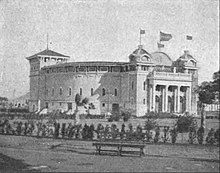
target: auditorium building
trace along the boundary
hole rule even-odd
[[[90,103],[94,104],[94,109],[90,112],[93,114],[105,114],[108,112],[117,113],[123,110],[127,110],[131,111],[133,115],[142,116],[149,112],[165,112],[182,113],[186,112],[197,113],[197,96],[194,90],[198,83],[197,61],[187,50],[178,58],[174,62],[166,53],[159,51],[148,53],[141,44],[140,46],[130,54],[127,62],[94,61],[78,62],[69,62],[70,57],[47,49],[32,56],[26,58],[30,64],[30,95],[29,108],[30,112],[38,111],[45,109],[49,112],[54,110],[73,111],[76,109],[75,100],[75,94],[80,94],[82,98],[88,98]]]

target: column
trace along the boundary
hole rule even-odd
[[[155,111],[155,97],[156,93],[155,92],[156,86],[157,85],[153,84],[152,89],[152,107],[153,107],[152,111]]]
[[[166,85],[165,86],[165,100],[164,105],[165,105],[164,109],[165,107],[164,112],[167,112],[168,108],[168,87],[170,86]]]
[[[189,87],[187,85],[185,94],[186,102],[186,112],[190,111],[189,110]]]
[[[153,92],[152,85],[150,85],[149,99],[149,110],[152,111],[152,101],[153,93],[152,95]]]
[[[174,87],[173,85],[172,92],[174,89],[173,96],[174,100],[173,101],[173,106],[172,104],[173,108],[173,111],[176,112],[177,112],[177,87],[176,86]],[[171,111],[172,111],[172,110],[171,109]]]
[[[177,86],[177,111],[179,114],[180,110],[180,86]]]
[[[162,112],[166,111],[165,110],[165,87],[163,85],[162,90]]]
[[[191,87],[189,87],[188,92],[188,97],[189,95],[188,100],[188,112],[191,113],[191,101],[192,103],[191,96],[192,92],[191,91]]]

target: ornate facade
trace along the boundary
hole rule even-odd
[[[69,57],[47,49],[39,53],[27,58],[30,63],[30,100],[29,107],[30,111],[38,111],[45,108],[49,111],[60,109],[66,111],[75,110],[75,96],[78,92],[83,98],[87,97],[96,108],[89,113],[98,114],[104,114],[108,112],[116,113],[128,108],[135,115],[142,116],[151,111],[158,112],[169,112],[182,113],[186,111],[192,113],[197,113],[197,96],[193,91],[198,84],[197,61],[187,51],[174,62],[166,53],[158,51],[151,54],[144,50],[142,45],[139,45],[137,49],[129,56],[129,62],[105,62],[101,61],[81,62],[68,62]]]

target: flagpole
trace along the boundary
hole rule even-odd
[[[159,42],[161,45],[160,34],[160,30],[159,33]],[[159,47],[158,45],[158,50],[161,51],[160,45]]]
[[[140,46],[141,44],[141,27],[140,29],[140,33],[139,31],[140,35],[140,41],[139,39],[140,42]]]
[[[48,36],[48,32],[47,35],[47,51],[48,49],[48,39],[49,41]]]

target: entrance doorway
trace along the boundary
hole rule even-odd
[[[72,103],[67,103],[68,107],[68,110],[72,110]]]
[[[115,103],[113,103],[112,106],[112,113],[115,114],[119,114],[119,104]]]

